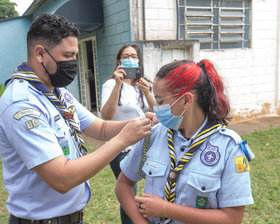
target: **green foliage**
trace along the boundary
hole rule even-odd
[[[18,12],[15,9],[15,5],[18,5],[15,3],[9,1],[11,0],[0,0],[0,20],[3,19],[11,18],[14,17],[19,16]]]
[[[0,84],[0,98],[3,93],[5,89],[5,87],[4,86]]]
[[[256,204],[248,206],[247,205],[244,219],[245,223],[264,224],[262,223],[271,224],[280,223],[280,187],[280,152],[279,148],[280,144],[280,128],[275,128],[268,131],[260,131],[250,134],[241,136],[248,141],[251,149],[253,150],[256,157],[252,162],[250,166],[251,168],[250,172],[253,197]]]
[[[280,223],[280,187],[280,152],[279,148],[280,144],[280,127],[278,128],[272,128],[271,130],[254,132],[246,135],[242,135],[242,139],[247,140],[256,157],[250,165],[250,171],[252,191],[255,203],[252,205],[246,206],[246,208],[242,224],[273,224]],[[116,180],[109,166],[106,166],[103,170],[90,180],[92,191],[92,199],[86,207],[84,221],[85,224],[120,224],[119,204],[115,195],[114,190]],[[2,168],[1,159],[0,161],[0,223],[8,223],[8,219],[9,215],[5,207],[5,202],[7,198],[7,194],[3,185],[2,174],[1,168]],[[144,180],[138,183],[138,196],[143,192]],[[92,147],[89,151],[93,151]]]

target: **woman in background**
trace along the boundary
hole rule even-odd
[[[116,67],[111,78],[106,81],[102,86],[101,115],[107,120],[113,120],[122,121],[141,116],[145,116],[144,113],[153,110],[154,100],[152,92],[152,83],[147,79],[143,77],[139,79],[135,78],[134,79],[126,78],[126,73],[123,68],[133,68],[140,67],[143,75],[143,65],[139,47],[135,44],[126,44],[120,48],[116,56]],[[120,171],[120,162],[127,154],[131,149],[132,145],[124,150],[109,164],[116,178],[119,176]],[[121,207],[120,210],[121,219],[123,224],[132,223],[128,216],[125,213]],[[134,189],[134,193],[136,195],[137,187],[135,184]]]

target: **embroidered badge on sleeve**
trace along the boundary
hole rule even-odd
[[[35,128],[39,126],[39,124],[37,119],[33,119],[26,121],[25,124],[28,130]]]
[[[246,157],[244,155],[243,157],[239,157],[235,158],[235,162],[237,171],[238,173],[248,171],[250,170],[249,163]]]

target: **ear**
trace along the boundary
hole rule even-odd
[[[194,97],[193,93],[189,92],[188,92],[184,94],[184,108],[187,109],[191,107],[193,105]]]
[[[33,50],[33,55],[36,60],[41,63],[43,60],[44,55],[45,51],[43,46],[41,45],[35,45],[35,46]]]

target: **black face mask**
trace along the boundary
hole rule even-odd
[[[46,51],[50,56],[56,63],[57,67],[57,69],[56,73],[52,74],[49,74],[42,62],[41,64],[49,76],[51,83],[54,87],[65,87],[69,85],[75,78],[78,72],[78,64],[77,60],[57,61],[56,61],[50,53],[45,49]]]

